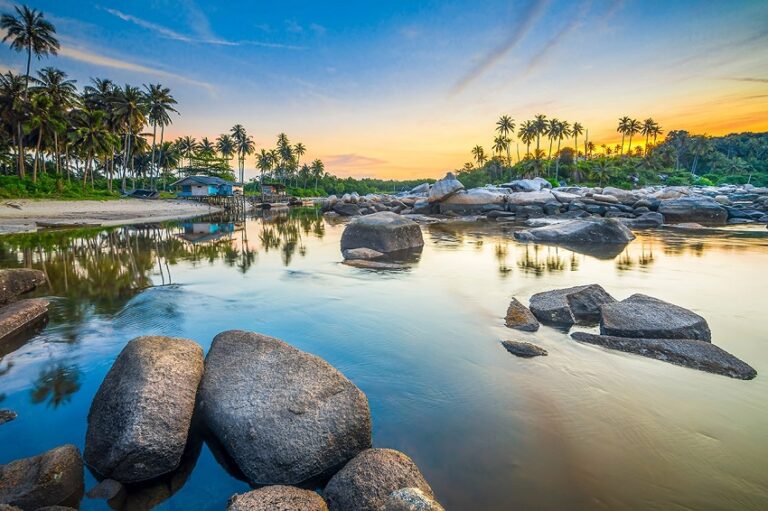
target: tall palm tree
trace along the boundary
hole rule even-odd
[[[578,154],[578,137],[584,133],[584,129],[582,124],[578,122],[574,122],[573,126],[571,128],[571,132],[574,138],[574,149],[577,156]]]
[[[233,138],[227,134],[221,134],[216,140],[216,150],[220,153],[222,157],[228,161],[230,161],[235,152],[235,147]]]
[[[472,148],[471,153],[473,157],[480,167],[487,159],[484,152],[484,147],[477,145]]]
[[[553,145],[554,140],[558,137],[561,130],[561,122],[558,118],[553,118],[547,123],[546,134],[549,139],[550,143],[549,148],[548,159],[551,160]]]
[[[148,113],[148,119],[153,127],[150,172],[150,179],[151,187],[154,188],[155,161],[157,126],[160,125],[161,131],[160,144],[163,144],[164,132],[164,127],[172,123],[170,113],[179,113],[173,106],[178,103],[173,97],[169,88],[163,87],[160,83],[156,84],[144,85],[146,97]]]
[[[26,91],[26,87],[24,78],[9,71],[0,76],[0,115],[9,126],[13,126],[14,135],[17,151],[17,168],[18,176],[23,179],[25,176],[25,166],[24,135],[22,126],[26,115],[25,101]]]
[[[36,132],[36,141],[32,179],[33,183],[37,181],[38,169],[42,142],[45,135],[50,131],[56,131],[64,128],[63,121],[58,120],[57,113],[55,112],[52,99],[46,93],[33,93],[32,97],[28,104],[28,109],[29,117],[25,124],[25,130],[29,133]]]
[[[134,167],[134,159],[131,157],[133,148],[137,145],[136,134],[140,132],[144,125],[146,124],[148,107],[146,97],[138,88],[126,84],[122,89],[116,88],[114,92],[113,102],[115,114],[120,124],[121,128],[125,130],[124,139],[123,172],[121,184],[121,191],[125,192],[127,175],[127,166],[129,162],[131,166],[132,179],[135,180]]]
[[[243,150],[247,144],[248,135],[244,127],[240,124],[237,124],[230,129],[234,141],[235,147],[238,157],[238,162],[239,178],[240,182],[243,182],[244,176],[244,161],[245,155]]]
[[[15,6],[16,16],[6,13],[0,16],[0,27],[6,31],[3,42],[10,41],[11,48],[19,52],[27,50],[27,59],[25,83],[25,92],[28,87],[31,65],[31,60],[33,53],[38,60],[47,55],[57,55],[60,45],[55,36],[56,30],[54,26],[44,18],[43,13],[35,9],[31,9],[26,6]]]
[[[260,152],[257,156],[257,166],[260,171],[260,184],[263,184],[264,180],[264,174],[271,172],[274,162],[272,153],[262,148]]]
[[[626,132],[629,136],[629,150],[630,156],[632,149],[632,140],[633,136],[640,132],[642,127],[640,123],[637,119],[631,119],[627,124],[626,128]]]
[[[200,146],[194,138],[189,136],[185,136],[177,141],[177,147],[179,151],[180,155],[187,158],[187,164],[190,168],[192,164],[191,160],[194,155],[197,151]]]
[[[66,113],[74,107],[78,100],[75,80],[68,80],[65,72],[51,67],[46,67],[37,72],[38,76],[35,81],[36,85],[32,88],[34,93],[44,94],[50,98],[52,103],[52,112],[57,125],[56,129],[53,130],[54,142],[54,155],[57,175],[60,174],[60,158],[59,135],[63,130]]]
[[[623,150],[625,137],[627,133],[628,126],[631,120],[629,117],[625,116],[619,119],[617,128],[617,132],[621,133],[622,137],[621,146],[620,150],[622,156],[623,154]]]
[[[201,157],[206,158],[210,158],[214,156],[216,150],[214,144],[205,136],[201,141],[198,147],[198,153]]]
[[[306,152],[306,148],[303,143],[299,142],[294,145],[294,153],[296,156],[296,160],[297,166],[299,165],[300,161],[300,157],[304,155]]]
[[[98,110],[86,109],[78,111],[74,117],[74,130],[72,138],[73,146],[84,154],[86,158],[86,164],[83,175],[83,190],[85,189],[89,172],[92,172],[92,165],[94,158],[98,155],[108,154],[111,150],[111,145],[116,143],[116,138],[111,132],[105,121],[105,112]]]
[[[310,168],[313,175],[315,179],[315,190],[317,190],[318,183],[318,179],[323,176],[324,172],[324,166],[323,162],[319,159],[315,159],[312,163]]]
[[[536,154],[539,155],[541,135],[546,134],[548,127],[548,123],[545,115],[540,114],[535,116],[535,119],[532,121],[534,130],[536,135]]]
[[[517,135],[519,139],[523,141],[526,145],[526,156],[530,156],[530,146],[532,142],[536,137],[536,131],[534,121],[526,120],[521,124]]]
[[[567,121],[560,121],[558,124],[555,135],[557,141],[556,164],[556,170],[555,179],[558,180],[559,178],[559,171],[560,153],[561,143],[564,138],[570,137],[572,133],[570,123]]]
[[[508,135],[511,133],[514,134],[515,124],[513,119],[507,115],[502,115],[499,119],[496,124],[496,130],[504,140],[505,139],[509,141]],[[507,160],[507,164],[511,166],[511,161],[509,143],[506,144]]]

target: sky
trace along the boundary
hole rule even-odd
[[[618,117],[653,118],[666,130],[681,129],[713,135],[768,130],[768,0],[691,1],[623,0],[386,0],[303,0],[222,2],[145,0],[91,2],[47,0],[26,3],[43,11],[56,27],[61,46],[59,56],[32,62],[35,68],[51,65],[63,69],[82,86],[92,77],[109,78],[120,84],[160,83],[171,88],[181,114],[166,131],[167,139],[185,135],[214,138],[239,122],[253,135],[258,149],[273,146],[280,131],[308,148],[303,160],[321,158],[330,172],[340,176],[399,178],[439,177],[471,160],[470,149],[478,143],[491,152],[496,119],[506,113],[518,123],[539,114],[583,124],[596,144],[617,142],[616,124]],[[26,59],[6,46],[0,49],[0,69],[22,70]],[[248,160],[246,177],[256,175],[254,160]],[[0,0],[0,11],[9,12],[14,3]]]

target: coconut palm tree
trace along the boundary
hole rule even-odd
[[[68,80],[65,72],[51,67],[47,67],[38,71],[38,76],[35,81],[36,85],[32,88],[34,93],[44,94],[50,98],[52,102],[52,111],[55,121],[57,121],[57,127],[53,130],[54,142],[54,155],[57,175],[60,174],[60,157],[59,134],[63,132],[65,127],[65,114],[75,106],[78,100],[75,80]]]
[[[198,147],[198,155],[206,159],[213,157],[215,153],[215,147],[213,143],[205,136],[201,141]]]
[[[627,134],[628,126],[631,120],[629,117],[625,116],[618,120],[617,132],[621,133],[622,137],[620,153],[623,155],[623,151],[625,136]]]
[[[323,162],[319,159],[315,159],[312,163],[310,168],[312,174],[315,179],[315,190],[317,190],[318,183],[318,179],[323,176],[324,172],[324,166]]]
[[[476,162],[478,166],[482,166],[482,165],[487,159],[484,152],[484,147],[477,145],[472,148],[471,153]]]
[[[519,139],[523,141],[526,145],[526,156],[530,156],[530,146],[532,142],[536,137],[536,130],[535,126],[534,121],[526,120],[521,124],[517,135]]]
[[[504,139],[508,141],[506,145],[507,159],[507,164],[511,166],[511,161],[508,135],[511,133],[514,135],[515,124],[513,119],[507,115],[502,115],[499,119],[496,124],[496,130],[500,135]]]
[[[127,84],[122,88],[115,88],[112,101],[115,115],[121,128],[124,132],[124,143],[123,170],[121,184],[121,191],[125,192],[127,175],[127,166],[130,162],[132,177],[135,181],[134,166],[134,160],[132,156],[132,150],[140,144],[137,135],[147,122],[148,105],[146,96],[136,87]]]
[[[535,116],[535,118],[532,122],[534,131],[536,135],[536,155],[541,154],[539,153],[540,147],[540,143],[541,135],[546,134],[549,126],[549,124],[546,119],[546,116],[540,114]]]
[[[23,124],[26,114],[25,102],[26,88],[25,79],[21,76],[10,72],[0,75],[0,115],[7,124],[13,127],[15,142],[17,149],[17,168],[18,176],[23,179],[25,176],[25,158]]]
[[[170,113],[180,113],[172,106],[178,103],[173,97],[169,88],[163,87],[160,83],[156,84],[144,85],[146,97],[148,113],[148,119],[153,128],[150,170],[150,179],[151,187],[154,188],[155,160],[155,154],[157,129],[158,125],[161,127],[160,145],[163,143],[164,133],[164,127],[172,123]]]
[[[296,156],[296,163],[298,167],[300,161],[300,157],[304,155],[306,152],[306,148],[303,143],[300,142],[294,145],[294,153]]]
[[[244,161],[245,155],[242,151],[247,144],[248,135],[244,127],[240,124],[237,124],[230,129],[235,147],[236,152],[238,156],[238,167],[240,182],[243,182],[244,168]]]
[[[222,157],[228,161],[230,161],[235,152],[235,147],[233,138],[227,134],[221,134],[216,140],[216,150],[220,153]]]
[[[27,58],[25,84],[25,93],[28,87],[31,65],[31,60],[33,53],[38,60],[47,55],[57,55],[60,45],[55,36],[56,30],[54,26],[44,18],[43,13],[35,9],[31,9],[26,6],[15,6],[16,16],[7,13],[0,16],[0,27],[6,31],[3,42],[10,41],[11,48],[18,52],[27,51]]]
[[[54,108],[52,99],[46,93],[33,93],[28,105],[29,118],[25,121],[25,130],[27,133],[36,132],[36,141],[32,179],[33,183],[37,181],[38,169],[42,142],[45,135],[50,131],[57,131],[64,128],[63,121],[60,121]]]
[[[561,122],[558,118],[553,118],[547,122],[546,134],[549,139],[550,143],[549,148],[548,159],[551,160],[552,154],[553,144],[554,140],[558,137],[561,131]]]
[[[626,132],[629,136],[629,154],[632,150],[632,140],[633,136],[640,132],[642,127],[640,123],[637,119],[631,119],[627,124],[626,128]]]
[[[257,155],[256,160],[257,166],[260,171],[260,184],[263,184],[264,180],[264,174],[271,172],[274,162],[272,153],[265,149],[261,149],[260,153]]]
[[[574,138],[574,150],[578,156],[578,137],[584,133],[584,129],[582,124],[578,122],[574,122],[573,126],[571,128],[571,133]]]
[[[98,110],[87,109],[77,111],[74,117],[74,131],[72,135],[72,142],[75,149],[79,149],[81,153],[85,155],[86,159],[86,163],[83,175],[83,191],[85,189],[89,172],[92,172],[92,165],[94,158],[98,155],[102,155],[110,153],[112,149],[111,145],[117,142],[116,138],[111,132],[105,121],[105,112]]]
[[[198,142],[192,137],[186,136],[181,138],[176,141],[177,148],[181,156],[187,158],[187,164],[190,168],[192,164],[191,160],[192,158],[198,150],[199,146]]]
[[[569,121],[560,121],[557,126],[555,137],[557,141],[556,164],[556,169],[555,180],[559,179],[559,171],[560,153],[561,143],[563,139],[571,136],[571,127]]]

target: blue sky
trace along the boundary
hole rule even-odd
[[[490,150],[496,117],[507,113],[519,122],[538,113],[584,123],[596,142],[614,142],[616,117],[654,117],[666,128],[718,134],[732,131],[768,129],[768,2],[763,0],[719,1],[524,0],[510,1],[312,1],[264,2],[126,1],[96,3],[61,0],[28,2],[43,11],[56,24],[62,44],[61,56],[34,65],[56,65],[84,84],[92,75],[135,84],[159,81],[172,88],[183,114],[169,131],[170,135],[216,136],[237,122],[245,125],[260,147],[270,146],[281,130],[308,147],[308,158],[321,157],[337,174],[358,176],[435,177],[469,160],[469,149],[478,143]],[[23,65],[23,56],[1,49],[2,65],[19,70]],[[3,12],[13,4],[0,0]]]

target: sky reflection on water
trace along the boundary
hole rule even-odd
[[[328,223],[313,210],[294,210],[290,216],[273,213],[238,223],[215,221],[0,237],[0,261],[3,266],[31,266],[45,270],[52,285],[40,294],[54,297],[50,322],[44,331],[14,351],[0,351],[0,407],[16,410],[20,418],[0,427],[0,464],[70,442],[83,447],[89,403],[117,354],[128,340],[138,335],[155,334],[189,337],[207,349],[215,333],[236,327],[272,335],[322,357],[341,370],[367,394],[373,414],[374,445],[401,449],[416,460],[447,509],[733,509],[765,509],[768,505],[768,409],[765,405],[768,354],[762,317],[768,305],[762,274],[768,263],[768,239],[764,228],[728,229],[717,235],[693,235],[670,231],[645,232],[617,256],[604,260],[552,246],[517,244],[509,226],[483,223],[457,223],[423,226],[426,245],[419,261],[402,271],[371,271],[340,265],[339,239],[344,225]],[[538,291],[594,282],[621,299],[639,291],[690,308],[708,319],[716,343],[756,367],[759,376],[749,383],[691,370],[631,355],[575,343],[563,332],[545,327],[533,335],[503,328],[503,317],[511,295],[525,302]],[[189,463],[169,480],[131,496],[131,509],[160,504],[163,509],[223,509],[230,494],[248,489],[218,464],[207,445],[190,445]],[[532,340],[549,350],[549,357],[523,361],[510,355],[498,344],[501,339]],[[106,504],[85,499],[82,509],[106,509]]]

